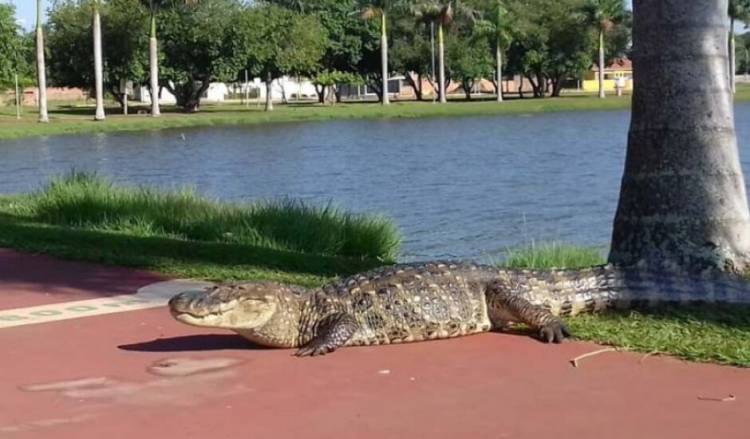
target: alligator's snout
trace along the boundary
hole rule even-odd
[[[221,297],[214,294],[210,291],[189,291],[178,294],[171,299],[168,304],[170,311],[175,318],[185,315],[192,317],[199,318],[224,313],[234,308],[237,303],[237,299],[229,299],[225,297]]]

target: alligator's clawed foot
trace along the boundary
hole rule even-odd
[[[566,338],[571,336],[571,332],[562,320],[557,319],[540,328],[539,331],[539,338],[546,343],[562,343]]]
[[[335,349],[335,347],[328,345],[322,344],[312,343],[299,349],[294,355],[298,357],[315,356],[321,356],[333,352]]]

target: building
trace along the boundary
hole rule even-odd
[[[604,73],[604,85],[605,91],[616,92],[615,82],[620,78],[624,79],[625,91],[632,91],[633,87],[633,72],[632,61],[626,58],[617,58],[610,65],[605,68]],[[598,92],[599,88],[599,75],[598,66],[594,65],[590,71],[585,74],[582,83],[582,90],[586,92]]]

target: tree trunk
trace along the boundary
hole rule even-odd
[[[496,65],[497,87],[497,102],[503,102],[502,83],[503,73],[502,62],[503,64],[502,52],[502,48],[498,39],[496,50]]]
[[[466,100],[468,101],[472,100],[472,95],[473,81],[462,81],[462,87],[465,93]]]
[[[325,100],[326,86],[322,85],[315,85],[315,88],[318,99],[318,103],[320,104],[324,104]]]
[[[600,29],[599,36],[599,79],[598,83],[599,87],[599,98],[606,98],[605,88],[604,84],[605,74],[605,62],[604,39],[604,31]]]
[[[41,11],[42,9],[41,0],[37,0],[37,12],[36,35],[36,55],[37,67],[39,116],[38,121],[41,123],[49,123],[47,104],[46,69],[45,64],[44,39],[43,30],[41,20]]]
[[[383,105],[389,105],[390,101],[388,91],[388,80],[389,76],[388,59],[388,53],[387,22],[385,9],[382,13],[381,55],[382,79],[382,95],[381,99]]]
[[[727,0],[681,1],[634,0],[634,97],[626,165],[614,227],[610,262],[627,266],[635,265],[692,272],[708,269],[742,272],[747,269],[750,255],[750,218],[743,175],[740,165],[734,123],[733,101],[729,82],[727,52]]]
[[[95,84],[96,109],[95,120],[100,121],[105,120],[105,116],[103,98],[103,81],[101,35],[101,23],[98,2],[100,0],[95,0],[93,15],[93,33]]]
[[[736,93],[736,40],[734,28],[735,19],[731,17],[730,21],[729,38],[729,48],[728,52],[729,56],[730,82],[731,90],[733,94]]]
[[[160,117],[160,109],[159,98],[155,91],[158,90],[159,84],[158,46],[156,34],[156,16],[152,5],[151,22],[151,31],[149,42],[149,55],[150,73],[151,101],[152,106],[151,113],[151,117]]]
[[[265,111],[269,112],[274,110],[273,101],[273,78],[271,73],[268,73],[266,77],[266,96]]]
[[[421,87],[422,79],[421,75],[417,75],[417,79],[416,81],[410,72],[405,72],[404,76],[410,87],[414,90],[415,96],[417,101],[423,101],[423,95]]]
[[[443,26],[442,22],[438,22],[438,53],[439,75],[439,84],[440,88],[439,93],[440,99],[440,103],[447,103],[445,76],[445,58],[444,35]]]

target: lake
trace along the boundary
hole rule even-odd
[[[383,214],[395,219],[404,237],[401,259],[464,258],[483,260],[500,257],[507,248],[536,242],[557,241],[607,248],[624,164],[629,111],[569,112],[531,115],[412,120],[346,121],[172,130],[137,133],[67,136],[0,141],[0,193],[29,192],[51,177],[74,169],[95,171],[121,184],[141,184],[172,188],[189,185],[206,195],[231,202],[290,197],[323,204],[330,202],[353,211]],[[737,127],[744,169],[750,169],[750,104],[738,104],[736,112]]]

